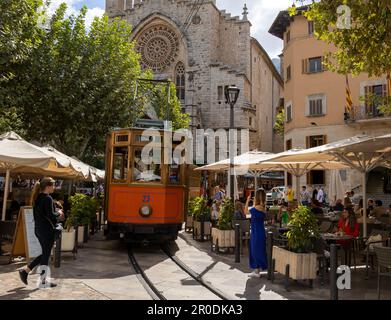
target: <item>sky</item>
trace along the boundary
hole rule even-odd
[[[220,10],[224,9],[234,16],[242,16],[244,3],[246,3],[249,11],[249,20],[252,22],[251,35],[258,40],[268,53],[271,58],[277,58],[282,49],[282,40],[268,33],[268,31],[272,23],[280,11],[285,9],[292,5],[293,0],[217,0],[217,6]],[[105,6],[105,0],[51,0],[52,4],[51,7],[53,11],[60,3],[65,2],[68,4],[68,14],[75,13],[85,4],[88,8],[86,20],[87,24],[90,24],[95,16],[103,15]]]

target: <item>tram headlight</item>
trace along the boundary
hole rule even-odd
[[[147,217],[151,215],[152,213],[152,208],[148,205],[143,205],[139,210],[140,215],[144,217]]]

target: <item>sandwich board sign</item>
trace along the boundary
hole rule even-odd
[[[21,208],[18,217],[15,231],[11,253],[10,258],[11,263],[12,258],[22,256],[26,257],[27,262],[42,254],[41,246],[35,234],[35,226],[33,212],[33,207],[25,206]]]

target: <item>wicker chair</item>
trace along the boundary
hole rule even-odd
[[[377,245],[387,247],[390,242],[390,233],[389,231],[373,229],[370,235],[371,236],[381,235],[382,239],[381,241],[371,242],[371,246],[367,244],[369,237],[359,237],[354,239],[353,246],[353,250],[352,250],[354,262],[356,268],[356,255],[365,258],[366,266],[366,277],[368,280],[369,274],[369,266],[374,267],[374,261],[375,253],[374,249]]]
[[[381,277],[391,277],[391,247],[374,247],[374,249],[378,264],[378,280],[377,287],[378,299],[380,299],[380,293]],[[382,270],[384,268],[385,272],[381,272]]]

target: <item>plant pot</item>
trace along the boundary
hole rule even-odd
[[[211,232],[212,241],[212,245],[216,245],[220,248],[234,248],[235,246],[235,230],[221,230],[217,228],[212,228],[212,234]]]
[[[191,231],[193,228],[194,223],[193,218],[192,216],[187,216],[186,219],[185,227],[185,231]]]
[[[317,257],[316,253],[295,253],[279,247],[273,245],[273,258],[275,261],[275,271],[281,274],[286,274],[286,268],[289,264],[289,277],[295,280],[311,280],[316,279],[317,263]]]
[[[61,241],[61,251],[65,252],[68,251],[74,251],[75,245],[75,240],[76,232],[74,228],[72,228],[68,231],[66,230],[62,230]]]
[[[79,226],[77,227],[78,237],[77,236],[78,240],[77,243],[79,244],[83,244],[84,234],[84,228],[83,226]]]
[[[88,242],[89,236],[89,227],[90,226],[86,225],[84,227],[83,242],[86,243]]]
[[[200,240],[198,239],[204,240],[202,239],[201,238],[201,222],[195,221],[193,223],[193,236],[194,238]],[[211,233],[211,224],[209,221],[205,221],[204,223],[203,221],[204,227],[204,236],[206,237],[210,237]]]

